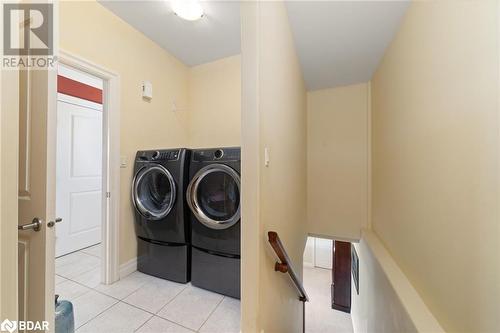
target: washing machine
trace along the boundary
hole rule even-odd
[[[241,225],[240,216],[240,184],[241,158],[240,148],[232,147],[231,148],[199,149],[192,151],[190,166],[190,181],[186,194],[187,202],[191,212],[191,243],[192,247],[191,260],[191,283],[198,287],[236,298],[240,298],[240,229]]]
[[[135,227],[138,245],[138,270],[146,274],[182,283],[190,282],[190,227],[188,212],[184,195],[188,184],[190,151],[186,149],[168,149],[166,150],[156,150],[138,151],[136,155],[132,188],[132,199],[135,209]]]

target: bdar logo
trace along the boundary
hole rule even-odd
[[[17,322],[13,321],[8,320],[10,319],[5,319],[0,325],[0,330],[3,331],[7,331],[11,333],[15,331],[17,328]]]

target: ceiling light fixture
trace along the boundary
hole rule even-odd
[[[193,21],[197,20],[203,17],[204,13],[203,9],[199,1],[193,0],[171,0],[171,5],[172,9],[176,15],[186,20]]]

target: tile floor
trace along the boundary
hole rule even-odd
[[[240,301],[235,299],[197,288],[189,284],[180,284],[135,272],[111,285],[100,285],[100,246],[96,245],[56,259],[56,294],[60,294],[60,298],[72,301],[75,310],[75,328],[78,333],[90,332],[94,333],[103,332],[110,333],[121,332],[160,333],[164,332],[179,333],[199,332],[204,333],[216,332],[225,333],[236,333],[240,331]]]
[[[334,310],[331,307],[331,270],[319,268],[304,267],[303,275],[304,285],[311,302],[306,303],[306,332],[311,333],[329,333],[333,332],[340,333],[353,333],[352,323],[350,314]]]

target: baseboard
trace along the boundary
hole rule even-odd
[[[121,279],[137,270],[137,258],[134,258],[119,266],[119,275],[120,279]]]

